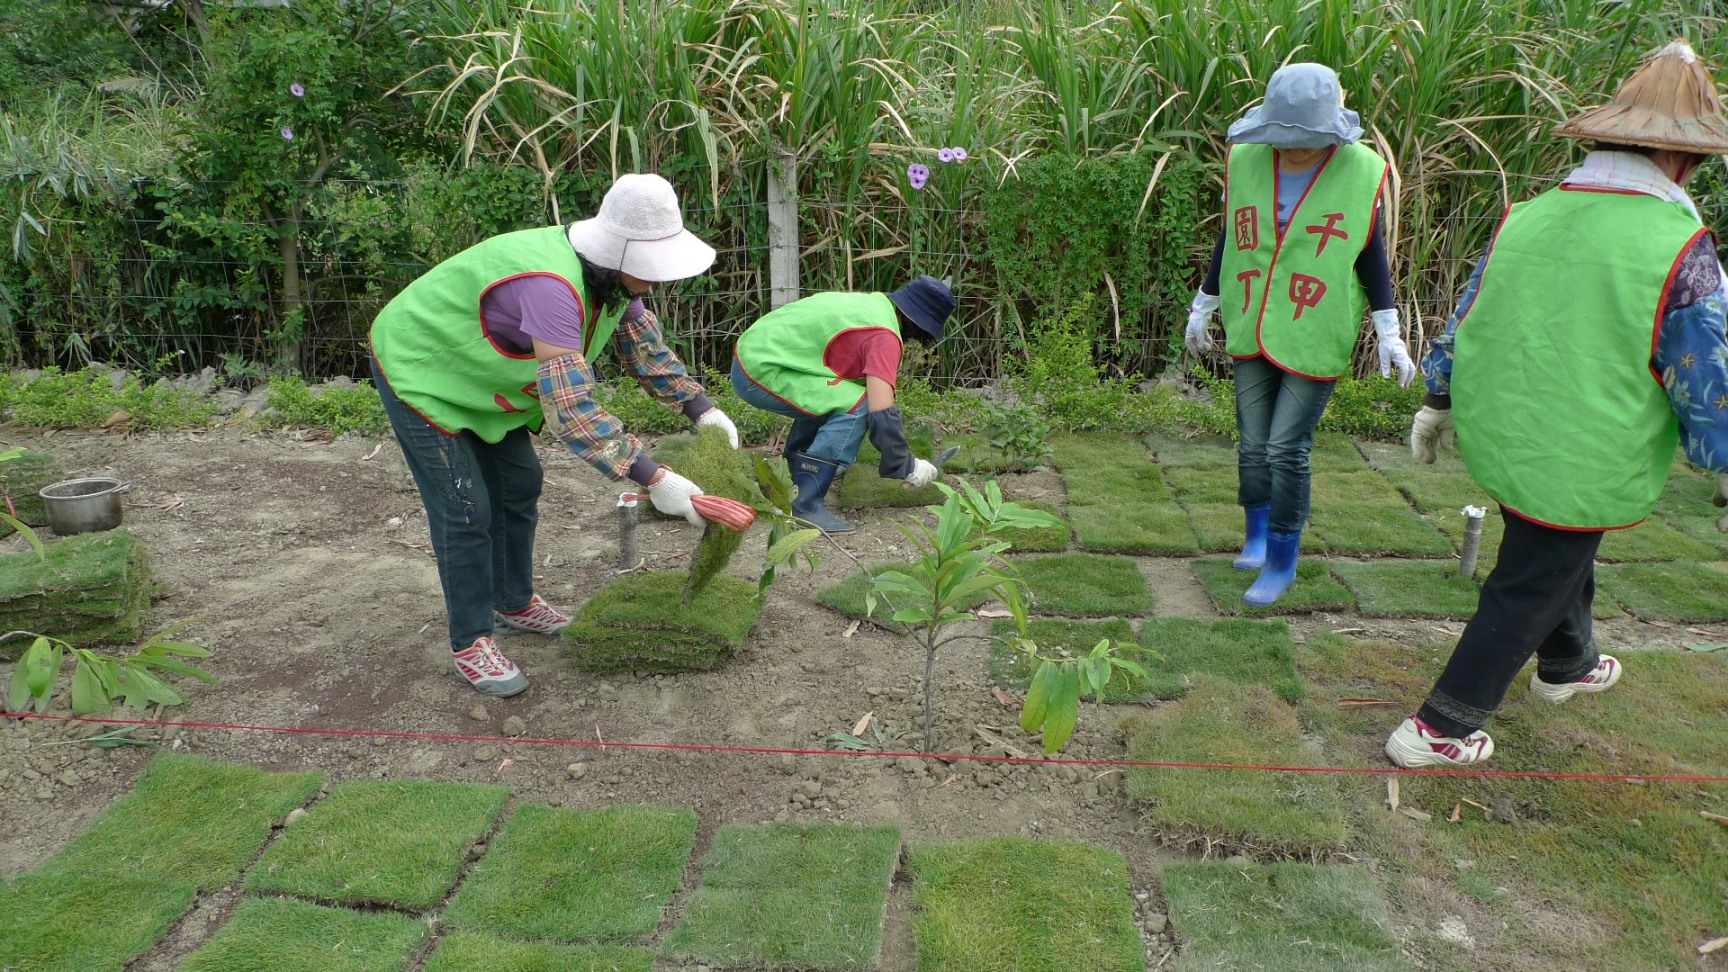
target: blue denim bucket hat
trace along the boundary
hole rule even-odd
[[[944,321],[955,308],[957,301],[948,285],[932,276],[921,275],[888,295],[893,304],[910,320],[933,339],[939,341],[944,337]]]
[[[1342,92],[1337,74],[1329,67],[1315,63],[1296,63],[1280,68],[1270,77],[1263,102],[1250,110],[1228,129],[1228,142],[1264,144],[1283,149],[1322,148],[1353,143],[1363,135],[1357,113],[1343,107]]]

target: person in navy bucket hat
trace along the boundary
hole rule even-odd
[[[854,463],[866,433],[882,455],[878,469],[882,477],[900,479],[915,487],[928,485],[940,472],[934,463],[912,455],[894,398],[905,338],[934,343],[944,339],[946,321],[956,306],[956,298],[947,283],[923,274],[891,293],[830,292],[815,294],[777,308],[750,325],[736,345],[731,377],[734,389],[747,404],[794,419],[784,451],[796,491],[793,507],[795,515],[830,534],[853,531],[855,526],[827,509],[825,500],[836,476]]]

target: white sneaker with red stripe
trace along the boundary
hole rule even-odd
[[[1494,751],[1493,741],[1486,732],[1479,730],[1463,738],[1441,736],[1419,718],[1412,717],[1404,720],[1389,737],[1385,745],[1385,753],[1393,763],[1404,768],[1445,767],[1462,767],[1486,760]]]
[[[570,623],[571,618],[555,609],[538,594],[534,594],[527,606],[517,611],[494,613],[494,623],[515,630],[548,635],[557,634]]]
[[[1602,653],[1595,668],[1582,679],[1567,683],[1553,684],[1543,681],[1538,674],[1533,674],[1529,687],[1533,694],[1552,703],[1563,703],[1579,693],[1597,693],[1605,691],[1617,683],[1622,673],[1622,667],[1616,658]]]
[[[477,690],[493,696],[508,697],[524,691],[527,686],[526,676],[498,650],[491,637],[481,637],[470,648],[452,655],[455,670]]]

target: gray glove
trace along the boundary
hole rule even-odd
[[[1442,446],[1453,447],[1455,443],[1454,423],[1450,410],[1423,406],[1413,419],[1410,441],[1413,458],[1431,464],[1436,461],[1438,448]]]

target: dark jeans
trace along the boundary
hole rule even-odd
[[[372,376],[425,508],[447,611],[451,649],[459,652],[493,631],[493,612],[526,608],[533,595],[533,547],[544,474],[527,428],[512,430],[498,444],[487,443],[471,432],[447,435],[400,401],[372,361]]]
[[[1579,680],[1599,663],[1592,637],[1593,561],[1603,534],[1548,528],[1503,511],[1505,529],[1496,564],[1482,587],[1477,610],[1418,716],[1443,735],[1463,738],[1486,724],[1531,654],[1538,656],[1538,672],[1545,681],[1556,684]]]
[[[809,416],[749,379],[735,358],[730,376],[733,387],[742,400],[755,407],[794,419],[784,447],[784,453],[802,452],[809,456],[835,464],[842,472],[854,463],[867,431],[865,402],[861,401],[849,412],[836,411],[822,416]]]
[[[1316,428],[1335,387],[1335,382],[1310,380],[1283,371],[1261,357],[1234,361],[1235,392],[1239,442],[1239,504],[1246,507],[1270,503],[1269,530],[1285,534],[1301,532],[1306,522],[1310,505],[1310,456]]]

